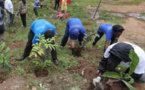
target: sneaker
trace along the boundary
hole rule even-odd
[[[21,61],[25,59],[25,58],[26,57],[22,56],[16,61]]]
[[[53,59],[53,63],[57,66],[58,66],[59,62],[56,58],[54,61]]]
[[[61,46],[60,45],[59,50],[63,50],[63,46]]]

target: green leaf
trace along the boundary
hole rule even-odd
[[[4,47],[5,47],[5,43],[0,43],[0,51],[1,53]]]
[[[8,46],[4,52],[5,57],[10,49]]]
[[[135,90],[135,88],[130,84],[124,80],[122,80],[125,85],[131,90]]]
[[[130,64],[130,68],[129,75],[130,75],[134,72],[139,62],[139,58],[133,49],[132,48],[129,54],[129,56],[132,61],[131,66]]]
[[[110,78],[120,79],[121,77],[121,75],[115,72],[112,72],[108,71],[106,72],[101,76],[105,77]]]

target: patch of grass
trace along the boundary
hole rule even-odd
[[[143,12],[139,14],[144,15],[145,15],[145,12]]]
[[[99,13],[100,17],[99,18],[107,21],[108,22],[114,23],[117,24],[122,24],[126,22],[120,17],[116,15],[111,14],[114,12],[112,11],[107,11],[105,10]]]
[[[138,5],[143,2],[145,1],[145,0],[131,0],[133,1],[123,2],[119,2],[111,1],[113,2],[106,1],[102,1],[102,3],[110,5]]]
[[[73,79],[82,80],[84,78],[78,74],[74,74],[73,77]]]

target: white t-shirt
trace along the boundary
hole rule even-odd
[[[145,73],[145,53],[143,49],[141,49],[140,47],[131,43],[128,42],[123,42],[123,43],[126,43],[132,46],[134,49],[135,52],[138,56],[139,57],[139,63],[136,68],[134,72],[137,74],[142,74]],[[109,58],[110,54],[109,52],[113,48],[115,44],[116,45],[117,43],[115,43],[111,45],[106,50],[106,51],[105,51],[104,56],[105,58]],[[119,43],[119,42],[118,42]]]
[[[7,9],[9,13],[10,12],[12,15],[14,13],[12,1],[11,3],[11,0],[7,0],[5,1],[5,5],[6,11]]]

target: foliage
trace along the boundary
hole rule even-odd
[[[129,54],[129,56],[132,61],[129,68],[130,68],[130,71],[127,73],[124,72],[124,70],[122,71],[119,72],[121,73],[106,71],[108,72],[106,72],[101,76],[109,78],[114,78],[120,80],[127,86],[129,86],[127,87],[131,90],[135,90],[133,86],[129,85],[133,83],[134,83],[134,79],[130,76],[135,70],[137,65],[138,65],[139,61],[139,59],[137,55],[133,49],[132,49]],[[119,69],[124,69],[123,68],[121,65],[120,67],[116,67]]]
[[[104,1],[101,3],[112,5],[137,5],[143,2],[144,1],[145,1],[145,0],[132,0],[133,1],[124,2],[126,1],[122,2],[112,2]]]
[[[6,47],[5,43],[0,43],[0,59],[1,69],[2,69],[6,72],[8,72],[11,67],[11,63],[9,61],[9,57],[7,55],[10,49],[11,48],[7,47],[6,48],[5,50],[5,45]]]
[[[47,54],[49,54],[49,51],[47,52],[46,53],[45,55],[45,51],[46,49],[50,50],[49,49],[51,50],[56,48],[54,47],[58,45],[52,44],[54,41],[54,37],[50,38],[52,39],[47,38],[49,39],[45,39],[44,35],[39,35],[38,37],[40,38],[36,40],[40,42],[37,42],[39,43],[33,44],[33,48],[29,56],[30,57],[35,56],[33,57],[38,57],[38,56],[43,59],[43,61],[41,60],[35,60],[31,61],[35,64],[35,66],[43,69],[47,67],[48,66],[53,67],[52,61],[50,60],[44,60],[50,56],[46,55]]]
[[[84,78],[78,74],[74,74],[73,77],[73,79],[82,80]]]
[[[135,52],[133,51],[135,50],[131,50],[129,56],[132,61],[131,66],[130,64],[130,68],[129,75],[130,75],[134,72],[139,62],[139,58]]]
[[[60,59],[60,63],[59,68],[56,69],[59,71],[63,71],[69,68],[77,65],[77,62],[75,61],[71,61],[63,59]]]
[[[105,10],[99,13],[99,15],[100,17],[98,18],[106,20],[109,22],[120,24],[124,23],[125,22],[120,16],[114,15],[112,11],[107,11]]]

